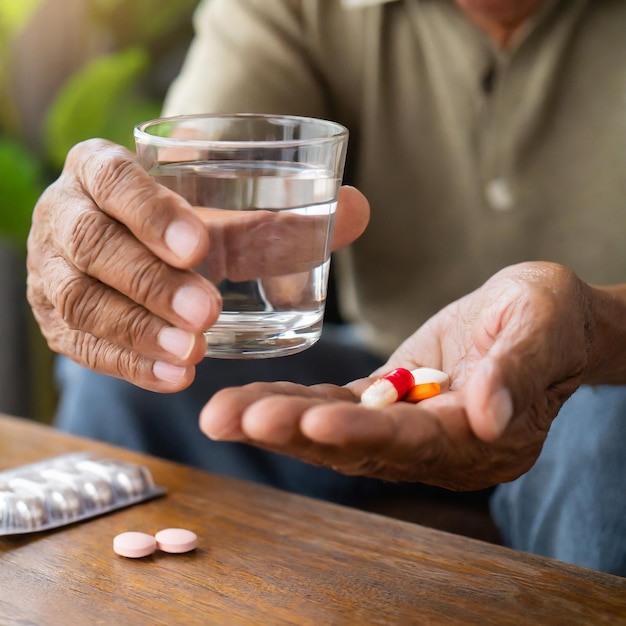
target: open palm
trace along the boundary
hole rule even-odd
[[[530,468],[539,454],[551,423],[562,405],[581,382],[587,366],[588,347],[586,305],[588,287],[571,272],[556,264],[528,263],[504,269],[477,290],[446,307],[423,325],[396,350],[385,366],[371,376],[379,376],[393,368],[427,366],[445,370],[451,377],[451,391],[417,404],[399,402],[378,410],[360,405],[359,396],[373,378],[350,382],[345,388],[332,385],[302,386],[287,382],[259,383],[220,391],[206,405],[200,418],[203,431],[214,439],[242,441],[346,473],[392,480],[419,481],[454,489],[477,489],[515,479]]]

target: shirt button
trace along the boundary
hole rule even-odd
[[[512,210],[514,203],[514,196],[508,183],[504,178],[499,178],[488,182],[485,188],[485,193],[488,203],[493,210],[502,212]]]

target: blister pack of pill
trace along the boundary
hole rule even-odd
[[[72,453],[44,460],[31,464],[0,472],[0,536],[28,533],[47,530],[87,519],[144,501],[165,494],[165,489],[155,484],[150,471],[144,466],[110,458],[100,458],[88,453]]]

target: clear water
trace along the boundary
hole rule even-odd
[[[263,358],[299,352],[316,342],[321,332],[329,267],[329,239],[336,209],[339,181],[326,171],[300,165],[273,162],[198,161],[158,165],[150,172],[159,182],[181,194],[194,206],[207,227],[211,244],[209,256],[195,269],[217,285],[223,297],[223,310],[217,323],[205,333],[208,343],[207,356],[226,358]]]

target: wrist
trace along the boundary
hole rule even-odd
[[[600,286],[586,285],[586,291],[587,309],[585,317],[585,329],[588,357],[588,364],[583,379],[584,384],[626,384],[626,285]]]

